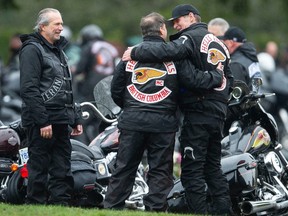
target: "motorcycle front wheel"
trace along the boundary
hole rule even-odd
[[[15,171],[17,172],[14,172],[8,181],[7,185],[6,196],[6,200],[8,203],[15,204],[22,204],[25,202],[25,198],[27,191],[26,192],[27,187],[25,184],[25,180],[27,179],[22,178],[19,171]]]

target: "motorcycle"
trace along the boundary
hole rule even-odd
[[[228,107],[234,120],[229,130],[229,134],[222,139],[222,156],[221,163],[223,172],[226,176],[229,186],[233,212],[237,215],[280,215],[287,212],[288,206],[287,174],[288,165],[287,161],[282,152],[282,145],[279,141],[278,127],[272,115],[266,112],[260,104],[260,99],[273,95],[268,93],[260,93],[258,90],[250,92],[248,87],[244,82],[235,82],[235,86],[230,99]],[[167,199],[170,212],[189,212],[185,199],[185,191],[182,186],[180,180],[176,180],[174,186]],[[208,210],[210,206],[209,187],[207,192]],[[258,80],[255,84],[259,90],[262,81]]]
[[[15,163],[20,163],[21,160],[25,160],[25,155],[23,152],[27,145],[27,141],[24,129],[21,124],[21,119],[14,121],[7,125],[0,121],[0,200],[5,200],[5,195],[4,191],[5,191],[7,187],[7,183],[12,172],[11,167],[13,167]]]
[[[103,200],[104,200],[112,170],[114,169],[118,146],[118,137],[112,135],[118,135],[117,122],[117,116],[110,111],[112,117],[111,119],[103,115],[103,113],[109,113],[109,111],[101,112],[97,106],[90,102],[84,102],[80,104],[82,111],[82,115],[83,119],[88,119],[91,114],[98,117],[102,121],[104,125],[109,125],[88,145],[81,142],[79,140],[71,139],[72,148],[71,161],[71,169],[74,180],[74,187],[71,202],[71,206],[90,207],[96,207],[103,208]],[[12,174],[7,184],[6,197],[7,202],[15,204],[20,204],[25,202],[26,191],[28,174],[26,165],[22,163],[17,171]],[[137,173],[132,193],[125,203],[126,208],[144,210],[143,197],[148,191],[148,187],[144,179],[144,166],[140,163]],[[105,90],[103,86],[99,88],[99,85],[108,85],[111,79],[109,78],[102,81],[96,85],[95,89],[98,89],[97,95],[102,95]],[[110,110],[108,106],[102,104],[103,108]],[[102,97],[106,99],[107,101],[107,97]]]
[[[118,138],[119,134],[117,126],[117,118],[109,119],[104,116],[95,105],[89,102],[83,102],[80,107],[90,107],[90,110],[93,110],[95,115],[97,115],[102,121],[111,125],[107,127],[94,139],[91,142],[88,146],[76,140],[71,140],[72,145],[72,149],[74,153],[80,153],[88,156],[90,160],[95,161],[95,167],[98,174],[97,177],[96,184],[91,185],[84,185],[84,188],[88,186],[90,191],[92,189],[98,191],[102,198],[99,199],[99,195],[97,200],[100,201],[98,207],[102,207],[104,198],[106,193],[110,177],[115,165],[116,161],[116,157],[119,143]],[[125,202],[125,207],[131,209],[135,209],[144,210],[143,200],[143,196],[148,192],[148,186],[145,181],[145,169],[143,165],[144,164],[140,164],[137,172],[132,192],[129,198]],[[88,117],[87,113],[83,112],[84,118]],[[73,154],[72,156],[72,174],[73,172]],[[102,176],[102,172],[104,174],[106,169],[107,175]],[[73,174],[74,180],[75,182],[75,174]],[[77,181],[82,183],[84,181]]]

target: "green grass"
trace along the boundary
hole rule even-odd
[[[0,202],[0,216],[185,216],[185,214],[160,213],[154,213],[142,211],[130,210],[124,210],[120,211],[112,210],[108,210],[93,208],[89,208],[63,207],[59,206],[25,205],[15,205],[3,203]],[[174,164],[174,173],[176,177],[179,177],[180,168],[180,164]],[[189,216],[193,216],[191,213]]]
[[[161,213],[154,213],[142,211],[126,210],[120,211],[112,210],[108,210],[93,208],[88,209],[71,207],[50,206],[30,205],[13,205],[2,203],[0,203],[0,215],[3,216],[75,216],[103,216],[183,216],[184,214]]]

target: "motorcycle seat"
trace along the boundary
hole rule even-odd
[[[105,158],[100,148],[94,148],[92,149],[88,146],[77,140],[71,140],[72,147],[72,151],[76,151],[84,153],[86,155],[93,160],[97,160]]]

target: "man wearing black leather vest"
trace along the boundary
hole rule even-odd
[[[222,132],[227,111],[227,104],[230,90],[233,84],[233,77],[228,65],[230,58],[227,47],[216,37],[207,31],[207,24],[201,22],[200,12],[194,6],[187,4],[175,6],[172,12],[172,18],[168,20],[178,32],[170,37],[171,42],[154,44],[148,47],[136,47],[131,50],[124,53],[123,60],[137,60],[147,62],[158,62],[185,59],[189,59],[196,68],[204,71],[214,69],[219,62],[223,63],[223,68],[225,76],[225,81],[221,87],[209,90],[197,89],[196,87],[192,90],[182,87],[180,94],[180,108],[184,115],[184,119],[180,137],[180,146],[182,158],[181,165],[181,180],[182,184],[185,189],[186,200],[191,212],[191,213],[204,214],[210,213],[214,215],[230,213],[231,205],[227,181],[221,170],[221,146]],[[212,199],[212,207],[208,208],[206,200],[207,190],[207,186]]]
[[[125,201],[131,193],[137,169],[142,157],[144,150],[147,149],[147,157],[149,166],[149,170],[147,176],[147,183],[149,187],[149,192],[145,195],[144,200],[145,210],[150,211],[165,211],[167,208],[167,196],[173,186],[173,155],[175,139],[175,134],[178,129],[178,120],[176,114],[179,89],[179,83],[188,88],[192,88],[196,87],[204,89],[217,87],[221,86],[223,79],[223,71],[219,70],[223,66],[219,65],[218,69],[204,72],[196,70],[189,61],[185,60],[181,62],[171,62],[147,63],[132,61],[125,62],[121,61],[117,66],[114,75],[111,86],[112,97],[116,104],[122,108],[123,112],[119,118],[120,142],[115,169],[110,180],[104,203],[104,208],[113,208],[120,209],[125,206]],[[157,13],[151,13],[142,19],[140,24],[144,42],[138,45],[144,48],[156,45],[165,41],[167,35],[167,31],[164,18]]]
[[[57,9],[47,8],[39,12],[35,28],[35,33],[20,36],[23,43],[20,53],[20,79],[21,97],[23,101],[21,118],[24,126],[27,130],[29,159],[27,165],[29,174],[27,192],[27,203],[36,204],[44,204],[48,202],[50,204],[68,205],[73,187],[74,182],[71,172],[70,164],[71,150],[70,135],[81,135],[83,126],[79,124],[80,116],[73,101],[72,86],[72,78],[63,49],[67,43],[66,39],[59,35],[63,29],[63,23],[61,15]],[[69,127],[72,126],[72,133]]]

